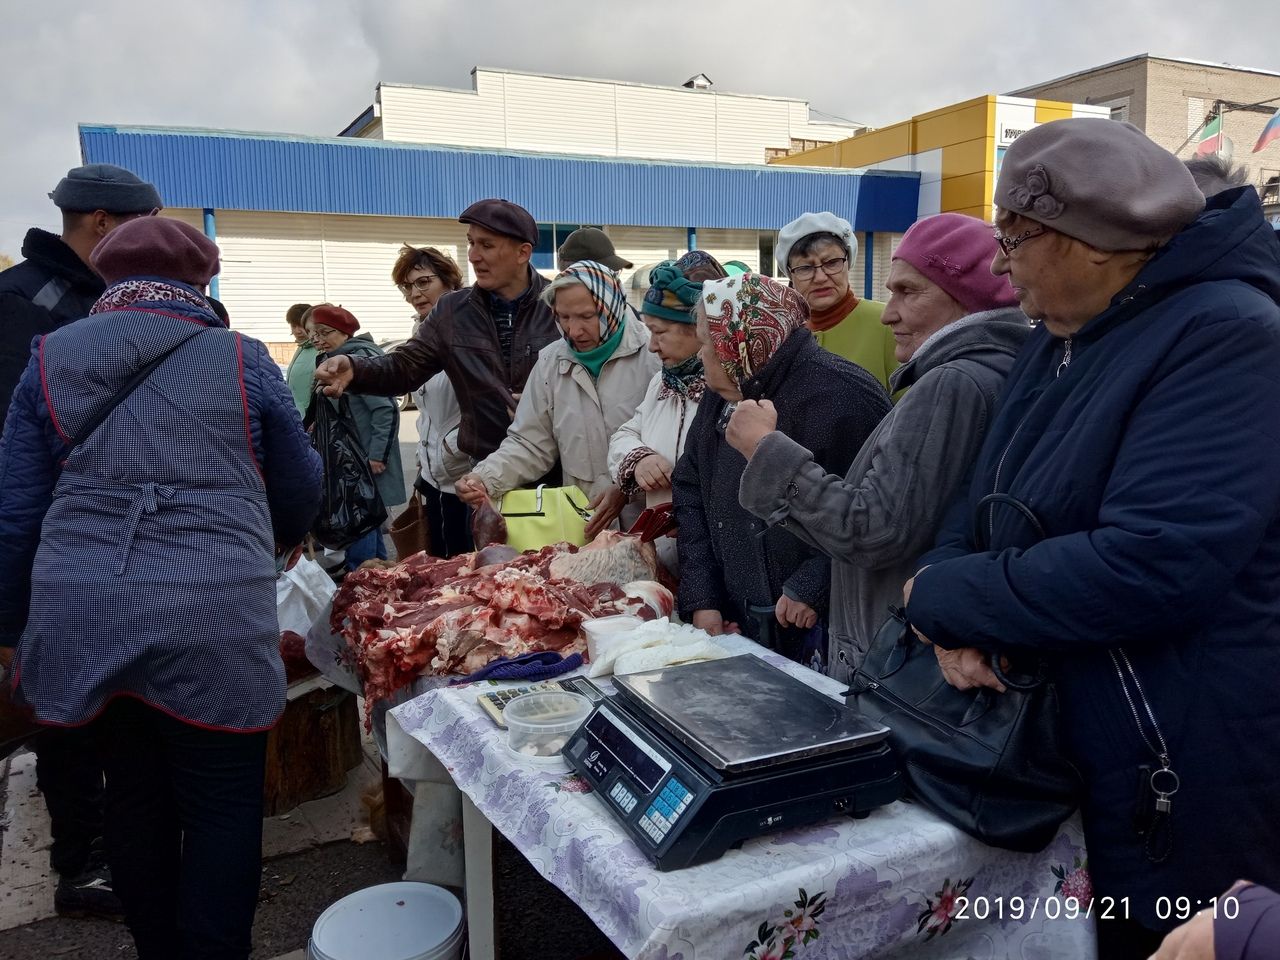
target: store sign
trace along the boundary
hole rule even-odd
[[[1007,146],[1011,144],[1020,136],[1040,124],[1032,124],[1031,126],[1017,127],[1002,123],[999,125],[997,141],[998,145],[1003,146]]]

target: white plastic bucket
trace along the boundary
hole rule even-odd
[[[314,924],[307,952],[308,960],[459,960],[462,954],[464,931],[462,906],[454,895],[440,887],[420,882],[399,882],[373,886],[348,895],[327,908]]]

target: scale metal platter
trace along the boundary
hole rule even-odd
[[[888,728],[869,720],[861,714],[749,653],[725,659],[680,665],[615,678],[614,685],[620,700],[645,714],[719,772],[730,774],[759,770],[812,757],[867,747],[887,738]]]

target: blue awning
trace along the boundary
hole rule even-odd
[[[169,207],[442,218],[452,219],[475,199],[498,196],[526,206],[539,222],[613,225],[776,230],[805,211],[831,210],[846,218],[860,231],[904,231],[916,218],[920,180],[917,173],[637,160],[473,149],[346,138],[321,138],[214,130],[82,124],[79,129],[84,162],[120,164],[155,184]]]

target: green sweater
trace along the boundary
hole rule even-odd
[[[894,355],[895,342],[892,332],[879,321],[885,308],[885,303],[861,298],[853,311],[835,326],[825,331],[814,331],[814,336],[823,348],[866,369],[888,390],[890,375],[899,365]]]
[[[299,345],[287,369],[286,379],[298,410],[304,417],[309,406],[317,355],[316,348],[309,340]]]

